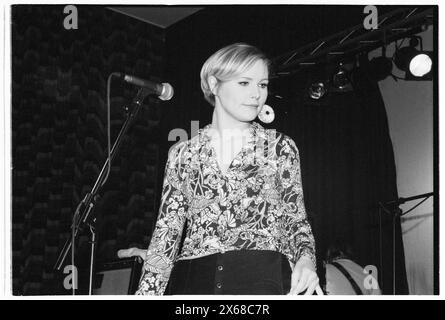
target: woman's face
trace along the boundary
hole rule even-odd
[[[251,67],[244,72],[239,74],[231,80],[219,82],[216,88],[215,103],[215,108],[219,108],[229,116],[239,121],[245,122],[254,120],[257,116],[266,101],[268,93],[268,70],[263,60],[257,60]]]

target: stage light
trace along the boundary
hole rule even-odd
[[[428,51],[423,51],[421,39],[420,37],[411,37],[409,46],[398,49],[395,54],[393,59],[395,64],[400,70],[405,72],[405,80],[432,80],[432,69],[433,65],[432,60],[432,52]],[[420,42],[420,50],[416,49]]]
[[[354,68],[354,64],[348,62],[346,65],[344,61],[337,64],[328,64],[321,66],[321,68],[314,71],[315,75],[307,84],[307,96],[313,100],[320,100],[333,93],[341,93],[353,91],[353,84],[352,80]]]
[[[331,91],[334,92],[346,92],[351,91],[353,90],[352,83],[350,77],[349,71],[344,67],[342,63],[340,63],[338,67],[334,73],[332,77],[331,86]]]
[[[372,75],[374,79],[378,81],[386,79],[388,76],[392,74],[392,72],[393,64],[391,59],[384,56],[380,56],[382,57],[377,57],[372,59],[370,62],[369,71]]]
[[[327,93],[327,89],[326,85],[322,82],[316,82],[310,85],[309,90],[308,90],[310,98],[317,100],[321,98]]]
[[[412,74],[417,77],[422,77],[426,75],[427,73],[431,71],[432,67],[432,60],[428,55],[424,53],[419,53],[421,54],[416,55],[411,61],[409,65],[409,69]]]

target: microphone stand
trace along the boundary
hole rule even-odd
[[[127,118],[122,127],[110,152],[110,158],[107,158],[97,179],[91,192],[87,193],[84,198],[78,206],[74,215],[73,222],[71,227],[73,236],[65,242],[65,244],[59,255],[56,263],[54,267],[55,270],[60,270],[70,250],[74,245],[75,240],[79,232],[83,231],[85,226],[89,227],[91,235],[91,241],[89,275],[89,295],[92,295],[94,270],[94,261],[97,241],[95,229],[96,219],[92,213],[95,205],[98,198],[97,194],[104,181],[109,163],[113,160],[117,153],[123,137],[134,121],[143,101],[150,92],[148,89],[140,88],[130,107],[126,106],[124,108],[127,114]]]
[[[430,192],[430,193],[421,194],[419,195],[413,196],[406,198],[402,198],[402,197],[396,200],[387,202],[386,205],[394,204],[398,205],[403,204],[406,202],[418,199],[425,198],[432,196],[434,196],[434,192]]]
[[[392,294],[395,295],[395,273],[396,275],[395,266],[395,228],[396,218],[403,216],[402,210],[398,206],[407,202],[418,199],[425,198],[421,203],[431,196],[435,196],[434,192],[427,193],[418,195],[405,198],[401,197],[396,200],[389,201],[384,204],[380,202],[379,203],[380,236],[379,235],[380,241],[380,269],[382,280],[383,278],[382,255],[382,233],[381,228],[382,230],[381,215],[381,209],[392,216],[393,253],[393,275]],[[393,213],[385,206],[394,206]]]

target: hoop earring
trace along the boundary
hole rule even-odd
[[[268,105],[263,105],[263,106],[259,114],[258,115],[258,119],[264,123],[268,124],[269,123],[270,123],[274,120],[275,116],[275,114],[273,108]]]

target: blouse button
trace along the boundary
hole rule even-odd
[[[223,270],[223,266],[221,265],[220,265],[217,267],[219,271],[222,271]]]
[[[219,290],[220,289],[222,288],[222,284],[221,283],[217,283],[216,286]]]

